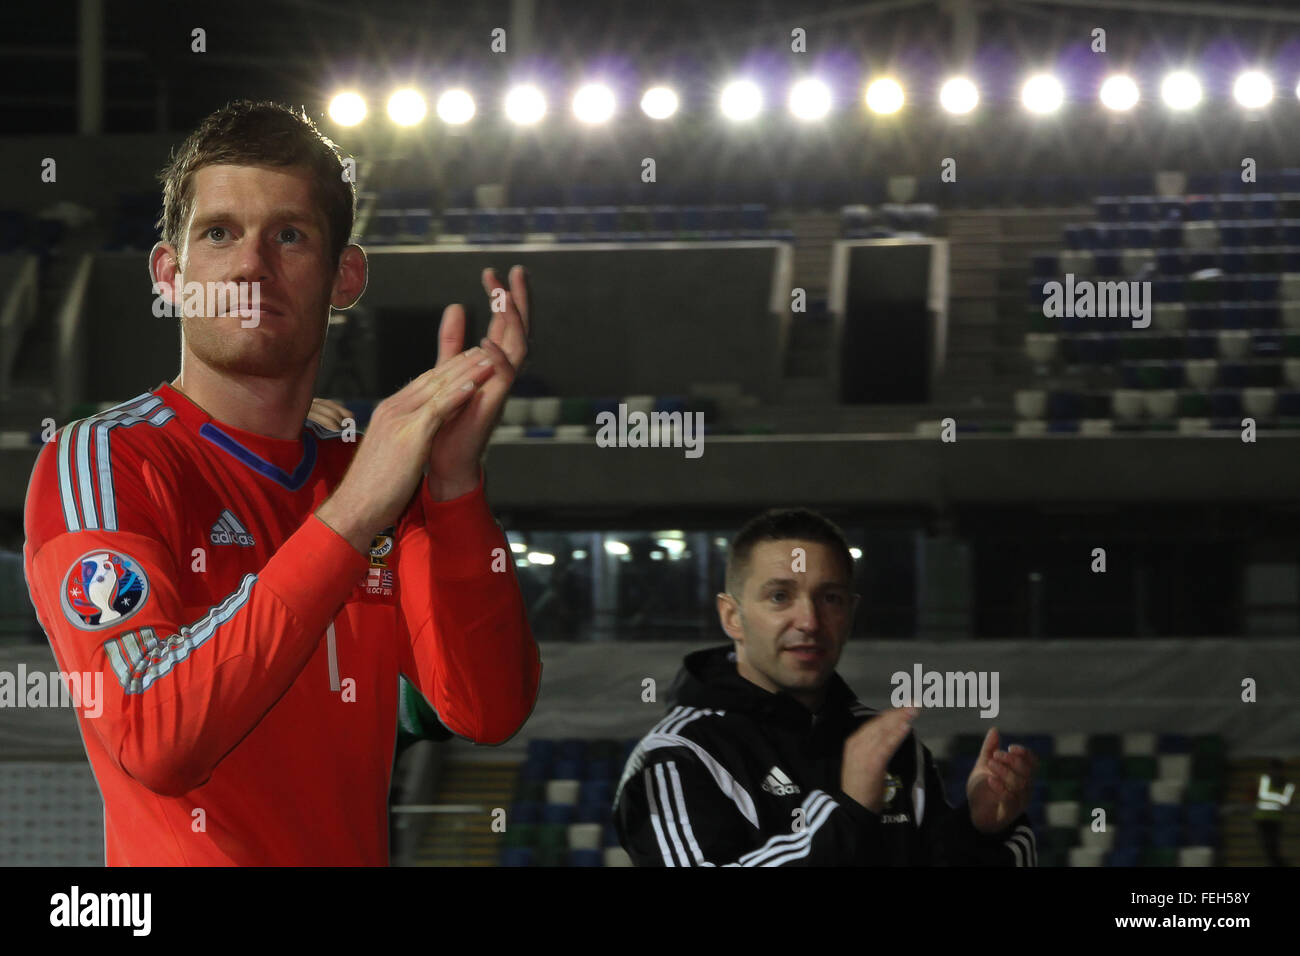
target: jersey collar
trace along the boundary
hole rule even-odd
[[[174,410],[183,424],[201,438],[250,469],[290,491],[298,491],[312,474],[317,457],[317,441],[305,424],[300,439],[282,440],[246,431],[214,420],[201,408],[169,384],[163,383],[153,392]]]

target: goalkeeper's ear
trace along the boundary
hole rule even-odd
[[[368,280],[368,261],[365,253],[361,246],[353,243],[347,245],[340,254],[331,291],[330,305],[337,310],[345,310],[350,308],[360,300],[367,286]]]

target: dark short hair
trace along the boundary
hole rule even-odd
[[[840,559],[850,582],[854,574],[854,561],[847,541],[841,529],[819,513],[806,508],[770,509],[748,521],[732,539],[728,552],[725,581],[728,593],[738,597],[748,572],[752,550],[758,542],[768,540],[787,540],[794,539],[812,541],[828,545]]]
[[[344,162],[337,145],[321,133],[305,111],[297,112],[281,103],[238,100],[209,115],[186,139],[158,176],[163,185],[163,212],[156,225],[165,241],[181,251],[184,227],[193,205],[193,176],[202,167],[218,164],[305,168],[313,178],[315,199],[323,209],[329,230],[329,249],[336,264],[350,239],[354,222],[356,198],[355,185],[343,175]]]

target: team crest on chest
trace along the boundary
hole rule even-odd
[[[901,787],[901,781],[899,777],[891,773],[887,773],[885,777],[885,783],[884,802],[887,804],[891,803]]]
[[[122,553],[104,550],[86,553],[69,568],[61,588],[61,602],[66,618],[79,629],[94,631],[115,626],[131,616],[144,604],[148,594],[147,577],[137,561]]]

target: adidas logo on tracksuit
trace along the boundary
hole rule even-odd
[[[210,530],[209,537],[213,545],[237,545],[241,547],[252,547],[255,543],[253,536],[242,525],[229,509],[225,509]]]
[[[760,787],[764,790],[778,796],[786,796],[800,793],[800,790],[779,767],[773,766]]]

